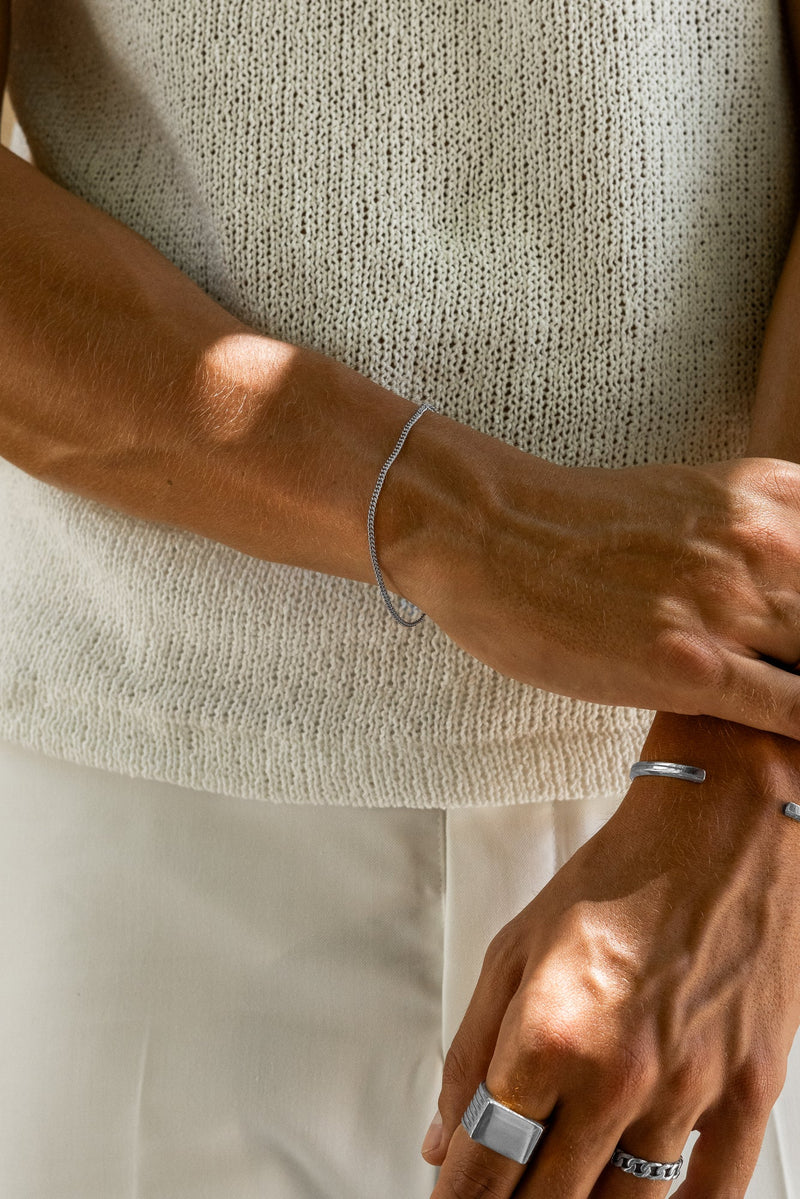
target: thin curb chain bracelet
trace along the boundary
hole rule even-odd
[[[658,761],[638,761],[630,767],[630,779],[646,776],[664,777],[681,779],[695,783],[702,783],[706,777],[706,772],[703,768],[682,764]],[[795,821],[800,822],[800,804],[788,802],[782,806],[782,814]]]
[[[437,411],[432,405],[426,403],[421,405],[405,424],[391,454],[380,471],[373,493],[369,508],[367,526],[370,554],[379,589],[390,614],[397,622],[406,627],[412,627],[419,624],[426,614],[422,613],[414,619],[407,619],[398,613],[392,604],[379,564],[375,545],[374,520],[378,497],[389,469],[399,453],[412,426],[423,414],[426,410]],[[403,603],[413,607],[409,602],[403,599]]]

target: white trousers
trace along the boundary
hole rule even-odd
[[[436,1105],[443,1057],[471,997],[487,942],[611,814],[609,805],[594,801],[430,811],[276,805],[203,792],[82,767],[0,741],[0,1193],[10,1199],[428,1199],[437,1173],[418,1152]],[[748,1199],[800,1199],[800,1054],[795,1050],[784,1091],[774,1110]]]

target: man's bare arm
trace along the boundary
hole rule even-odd
[[[10,0],[0,0],[0,102],[4,94],[7,74],[10,36]]]
[[[783,268],[770,313],[762,349],[748,450],[749,454],[779,458],[795,463],[800,462],[800,212],[788,254]],[[791,48],[795,80],[795,94],[800,100],[800,0],[785,0],[785,12]]]
[[[800,462],[800,220],[798,220],[773,302],[763,344],[748,450],[750,454],[784,459],[791,462]]]
[[[773,300],[762,346],[751,428],[747,449],[748,454],[778,458],[794,463],[800,462],[800,213],[798,213],[792,241]],[[785,0],[785,10],[795,81],[795,97],[800,103],[800,0]]]
[[[366,531],[367,508],[378,473],[415,404],[325,355],[269,337],[235,319],[134,230],[56,184],[35,167],[0,147],[0,454],[33,477],[145,519],[184,528],[262,559],[373,583]],[[575,698],[688,713],[700,711],[800,737],[800,681],[766,661],[800,658],[800,626],[791,609],[764,611],[763,588],[784,588],[800,607],[796,562],[800,548],[800,469],[764,462],[638,467],[620,471],[556,466],[435,411],[419,421],[387,478],[376,518],[376,541],[388,586],[419,605],[462,648],[503,675]],[[764,512],[798,525],[794,543],[764,545],[760,524]],[[739,582],[731,613],[720,609],[718,579],[727,566]]]
[[[62,188],[30,164],[4,148],[0,150],[0,454],[35,477],[144,518],[187,528],[256,556],[367,581],[373,578],[365,534],[365,505],[381,465],[406,419],[416,406],[326,356],[261,335],[232,316],[136,232]],[[383,524],[385,548],[395,540]]]
[[[134,230],[55,183],[34,166],[0,146],[0,455],[35,477],[139,517],[188,529],[255,556],[374,583],[366,535],[366,505],[383,461],[416,405],[326,355],[261,334],[231,315]],[[385,574],[391,585],[393,559],[421,561],[422,511],[434,506],[421,470],[414,477],[414,495],[395,505],[393,490],[408,468],[404,460],[387,482],[376,520]],[[470,492],[471,455],[459,446],[459,438],[492,440],[436,413],[447,428],[448,451],[458,463],[452,490]],[[4,90],[10,43],[10,0],[0,0],[0,96]],[[447,520],[441,519],[437,533],[444,543]],[[416,444],[426,435],[414,429]]]

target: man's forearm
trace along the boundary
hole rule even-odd
[[[796,227],[772,305],[763,344],[747,453],[753,456],[778,458],[800,464],[800,220]]]
[[[747,448],[748,455],[781,459],[800,464],[800,214],[798,214],[793,236],[773,300],[762,345],[750,435]],[[787,0],[782,6],[795,86],[795,102],[800,104],[800,0]]]
[[[261,335],[230,315],[136,232],[62,188],[10,151],[0,148],[0,455],[35,477],[140,517],[186,528],[257,557],[374,583],[366,535],[366,514],[374,482],[403,425],[417,406],[325,355]],[[425,517],[437,503],[450,503],[432,473],[426,477],[421,448],[439,436],[435,459],[449,476],[454,505],[475,506],[471,446],[485,435],[431,412],[413,429],[414,455],[401,455],[387,478],[375,524],[388,585],[394,565],[422,552]],[[429,520],[441,538],[445,521]]]

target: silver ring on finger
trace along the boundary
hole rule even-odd
[[[484,1082],[480,1083],[462,1118],[461,1122],[471,1139],[516,1162],[526,1164],[530,1159],[547,1127],[544,1123],[527,1118],[493,1098]]]
[[[676,1162],[659,1162],[637,1157],[626,1152],[618,1146],[615,1150],[610,1163],[627,1173],[635,1177],[657,1180],[672,1180],[679,1176],[683,1163],[682,1154]]]

